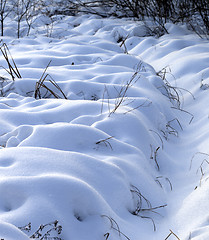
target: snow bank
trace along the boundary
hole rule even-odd
[[[186,240],[190,233],[193,239],[207,239],[206,221],[201,220],[201,215],[207,218],[206,210],[207,182],[202,189],[193,190],[199,181],[194,169],[189,171],[190,160],[195,152],[205,151],[205,144],[201,145],[195,140],[196,132],[190,130],[195,126],[205,130],[198,121],[205,117],[206,111],[201,110],[200,119],[196,119],[196,114],[199,109],[198,102],[193,100],[196,96],[201,99],[201,85],[207,87],[207,72],[208,46],[206,41],[200,40],[185,29],[167,24],[169,34],[157,39],[153,37],[144,37],[146,33],[144,25],[127,20],[104,19],[87,16],[58,18],[49,32],[41,19],[36,22],[31,37],[16,39],[4,36],[3,40],[7,43],[23,79],[17,79],[13,82],[8,79],[1,82],[0,117],[0,237],[7,239],[27,239],[34,233],[40,233],[39,225],[44,224],[42,237],[49,231],[51,237],[65,239],[151,239],[164,239],[170,227]],[[51,83],[55,80],[68,99],[55,99],[45,87],[40,89],[41,99],[34,99],[34,90],[45,68],[47,74],[45,83],[48,88],[62,98],[63,94]],[[196,211],[191,211],[191,207],[195,209],[202,196],[205,200]],[[0,65],[6,67],[4,58],[0,55]],[[0,75],[9,78],[4,69],[0,69]],[[207,142],[207,133],[203,141]],[[189,218],[191,223],[185,223]],[[61,232],[57,226],[62,226]],[[154,232],[155,227],[160,231]]]

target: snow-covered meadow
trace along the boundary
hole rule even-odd
[[[53,23],[42,17],[36,20],[30,35],[17,39],[13,24],[8,20],[2,40],[8,47],[22,77],[13,81],[6,71],[8,67],[4,57],[0,56],[1,95],[0,106],[0,238],[7,240],[41,239],[86,240],[106,240],[129,239],[134,240],[157,239],[205,240],[209,238],[208,223],[209,219],[208,198],[209,186],[208,175],[209,171],[208,132],[209,119],[208,115],[209,61],[209,43],[184,27],[166,24],[169,33],[160,37],[148,36],[145,26],[141,22],[112,18],[104,19],[97,16],[84,15],[75,17],[58,16],[53,18]],[[28,29],[21,27],[23,36]],[[36,85],[42,81],[43,85]],[[55,95],[61,97],[56,100]]]

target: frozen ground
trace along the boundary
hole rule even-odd
[[[185,28],[167,24],[168,34],[158,38],[146,35],[146,30],[143,24],[127,20],[105,19],[88,15],[79,17],[60,17],[54,20],[53,25],[41,18],[35,24],[30,36],[17,39],[9,21],[2,42],[7,44],[21,74],[22,78],[12,81],[4,69],[0,69],[0,75],[4,78],[1,83],[0,116],[0,238],[7,240],[41,239],[86,240],[115,240],[119,239],[144,240],[162,240],[166,239],[197,240],[209,239],[209,184],[208,177],[209,169],[208,134],[209,119],[208,114],[209,62],[209,43]],[[43,99],[34,99],[36,86],[43,73],[44,84],[54,94],[59,95],[61,99],[55,99],[45,87],[40,87],[39,96]],[[5,60],[1,54],[0,65],[7,67]],[[54,81],[58,84],[62,92],[53,85]]]

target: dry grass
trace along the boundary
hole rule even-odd
[[[114,136],[110,136],[112,137],[109,137],[105,139],[100,140],[96,142],[97,145],[104,144],[107,148],[108,146],[112,149],[110,150],[113,150],[112,146],[109,141],[110,139],[114,138]]]
[[[134,67],[134,72],[130,79],[125,83],[120,85],[121,86],[114,87],[116,92],[116,96],[113,98],[110,93],[106,85],[105,85],[102,98],[101,105],[101,114],[103,113],[104,105],[104,103],[107,103],[107,107],[109,112],[108,117],[109,117],[116,112],[119,108],[128,106],[136,101],[136,98],[134,98],[128,97],[128,90],[140,79],[140,75],[139,74],[141,70],[145,71],[143,64],[141,62]],[[127,114],[133,111],[143,107],[149,107],[152,103],[153,102],[148,99],[139,99],[143,101],[135,107],[133,107],[123,113],[123,114]]]
[[[159,146],[154,150],[153,151],[153,147],[150,143],[151,153],[150,158],[152,161],[153,159],[155,163],[158,171],[160,170],[160,168],[159,164],[157,160],[157,154],[160,149],[160,146]]]
[[[57,220],[56,221],[45,224],[41,224],[39,227],[29,238],[33,239],[46,240],[63,240],[62,238],[58,237],[58,235],[60,235],[62,231],[62,227]],[[31,230],[31,223],[28,224],[22,227],[18,227],[21,231],[28,232],[28,234]],[[56,234],[57,236],[55,236]]]
[[[162,145],[162,149],[164,149],[164,146],[162,138],[159,133],[151,129],[149,129],[149,131],[154,133],[158,136],[160,140]]]
[[[165,179],[168,184],[169,184],[171,192],[173,189],[173,187],[171,182],[168,177],[159,176],[157,177],[156,178],[155,182],[159,184],[162,189],[163,187],[162,183],[161,185],[161,180]]]
[[[35,99],[39,98],[39,99],[48,97],[47,93],[48,94],[49,92],[49,96],[51,95],[55,97],[56,98],[61,98],[68,99],[62,90],[52,77],[48,74],[46,74],[46,72],[49,67],[51,63],[51,61],[50,61],[44,71],[41,77],[37,83],[36,84],[34,94]],[[55,92],[52,88],[48,87],[45,82],[47,82],[51,84],[52,86],[53,87],[58,90],[58,91],[61,95],[61,96]],[[46,90],[43,96],[40,89],[44,89]]]
[[[208,159],[209,155],[208,153],[198,152],[196,152],[192,157],[190,163],[189,171],[190,169],[191,171],[192,165],[194,160],[197,155],[202,155],[207,157]]]
[[[169,74],[170,75],[176,80],[174,76],[171,72],[171,70],[169,66],[167,66],[163,68],[163,69],[156,73],[164,82],[165,84],[158,88],[162,88],[164,89],[166,93],[165,96],[169,98],[170,102],[174,105],[172,108],[179,110],[186,113],[190,115],[191,117],[189,124],[191,123],[194,117],[193,114],[192,114],[187,111],[182,108],[184,101],[184,96],[183,92],[189,93],[193,100],[195,100],[195,98],[193,94],[189,91],[186,89],[180,87],[174,86],[171,85],[167,79],[167,75]]]
[[[133,108],[132,108],[129,110],[123,113],[125,114],[129,113],[133,111],[142,107],[149,107],[152,103],[150,100],[146,99],[143,103]]]
[[[154,231],[156,231],[156,226],[154,221],[152,217],[146,216],[143,214],[150,212],[157,214],[159,214],[156,210],[163,208],[167,206],[166,204],[155,207],[152,207],[151,203],[150,202],[147,198],[142,195],[138,188],[132,185],[131,186],[131,190],[130,190],[133,196],[133,200],[134,198],[136,202],[135,210],[131,213],[134,215],[138,216],[142,218],[151,220],[153,225]]]
[[[122,232],[121,231],[118,224],[113,218],[106,215],[102,215],[101,217],[104,217],[108,219],[111,225],[111,229],[116,230],[114,231],[118,232],[119,237],[123,236],[125,239],[129,240],[131,239],[127,237],[129,236],[127,236]],[[110,233],[108,232],[104,234],[104,238],[105,237],[107,238],[104,240],[108,240],[110,235]]]
[[[171,238],[169,237],[173,235],[177,240],[181,240],[180,239],[172,230],[169,230],[170,232],[166,238],[163,240],[168,240],[166,239]]]
[[[109,117],[118,110],[119,107],[122,106],[125,101],[127,101],[127,93],[129,88],[135,83],[137,75],[138,75],[138,74],[137,70],[132,76],[130,80],[123,86],[121,88],[118,93],[118,95],[116,99],[115,100],[115,104],[114,108],[110,111],[109,116]]]
[[[134,73],[128,81],[118,90],[116,89],[118,95],[115,99],[114,107],[111,111],[109,106],[109,117],[114,113],[122,106],[126,106],[135,101],[133,100],[132,100],[128,102],[129,98],[127,96],[128,91],[140,78],[139,72],[143,69],[143,66],[141,61],[135,68],[135,72]],[[143,103],[134,108],[133,108],[130,110],[125,112],[124,114],[128,113],[141,107],[149,107],[152,102],[146,99]],[[106,88],[107,95],[108,94],[109,96],[109,94]],[[108,106],[109,104],[109,99],[108,101]]]
[[[129,33],[122,41],[120,45],[121,48],[124,47],[124,53],[127,54],[128,54],[128,52],[125,42],[128,38],[129,37]]]
[[[194,154],[191,160],[190,165],[190,170],[191,170],[193,162],[193,161],[197,155],[202,155],[203,157],[207,157],[205,158],[201,161],[201,162],[200,166],[197,168],[196,173],[197,175],[199,171],[201,175],[200,179],[199,184],[200,188],[201,187],[203,178],[205,177],[205,172],[206,174],[204,167],[205,169],[204,165],[206,165],[204,164],[209,165],[209,160],[207,159],[209,156],[209,154],[201,152],[198,152]],[[207,178],[206,178],[205,181],[209,179]],[[195,187],[195,188],[196,189],[198,186]]]
[[[6,70],[6,71],[11,77],[13,81],[14,81],[16,77],[18,78],[22,78],[20,73],[12,56],[6,43],[2,43],[4,44],[0,47],[0,50],[7,64],[8,68],[8,69],[2,66],[1,67]]]

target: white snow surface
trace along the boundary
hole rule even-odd
[[[96,16],[85,15],[74,17],[56,17],[52,25],[45,25],[46,19],[41,18],[35,22],[30,36],[17,39],[8,22],[2,42],[6,43],[22,76],[12,81],[5,70],[7,66],[4,57],[0,55],[0,75],[7,79],[1,79],[0,121],[0,238],[7,240],[23,240],[31,238],[41,225],[50,223],[33,238],[40,239],[48,232],[44,239],[83,240],[116,240],[120,239],[143,240],[162,239],[200,240],[209,239],[209,154],[209,130],[208,108],[209,70],[209,42],[188,31],[184,26],[166,25],[169,33],[159,38],[146,35],[146,29],[142,23],[124,19],[103,19]],[[45,85],[61,98],[57,99],[42,87],[40,91],[42,99],[34,99],[34,93],[37,82],[45,71]],[[63,227],[60,234],[52,227],[55,220]],[[67,98],[54,86],[50,80],[57,83]],[[30,222],[32,229],[25,230]]]

